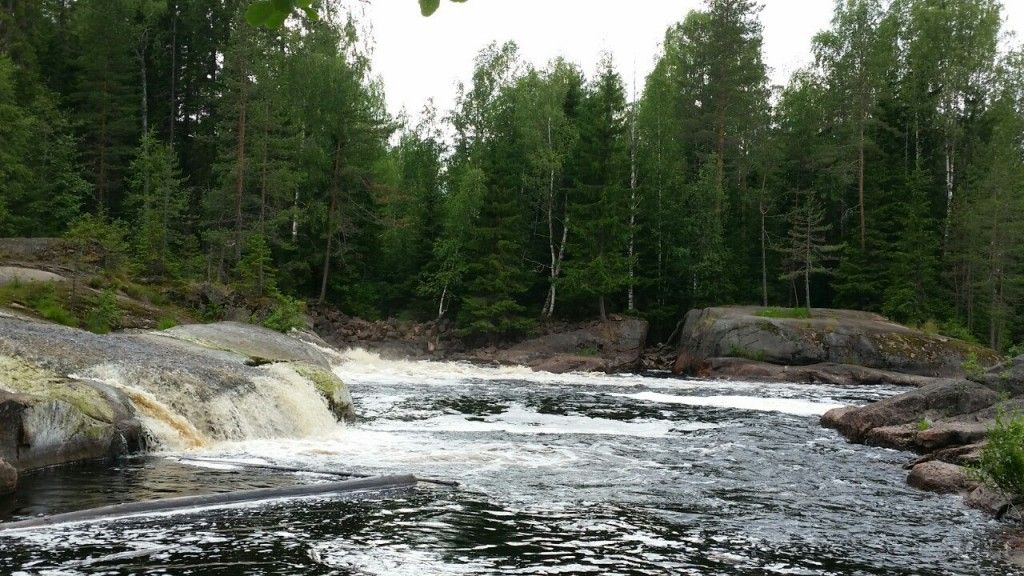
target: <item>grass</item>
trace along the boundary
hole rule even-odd
[[[811,311],[806,308],[792,308],[770,307],[760,310],[756,315],[764,318],[787,319],[807,319],[811,318]]]
[[[925,417],[921,417],[916,424],[917,430],[922,432],[928,430],[932,427],[932,423]]]
[[[730,350],[729,357],[740,358],[753,361],[762,362],[765,360],[765,355],[763,351],[754,351],[738,346],[733,346]]]
[[[55,283],[47,282],[23,282],[15,281],[0,288],[0,305],[9,306],[13,304],[18,304],[32,310],[45,319],[57,323],[72,326],[78,326],[78,319],[65,304],[68,298],[66,289],[58,287]]]

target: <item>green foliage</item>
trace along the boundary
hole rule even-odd
[[[1012,346],[1008,349],[1007,354],[1009,357],[1014,358],[1021,356],[1024,356],[1024,342],[1016,345]]]
[[[770,307],[758,311],[756,315],[760,317],[769,318],[798,319],[807,319],[811,317],[811,313],[809,309],[805,308],[788,308]]]
[[[272,307],[269,312],[260,322],[265,327],[285,333],[293,329],[304,328],[307,324],[305,315],[306,306],[304,301],[282,295],[274,298]]]
[[[986,444],[982,450],[977,469],[980,477],[1015,501],[1024,498],[1024,416],[1017,414],[1008,414],[1001,409],[996,417],[995,426],[989,431]]]
[[[938,331],[941,334],[945,336],[958,339],[973,344],[979,344],[978,339],[964,326],[956,320],[949,320],[941,325]]]
[[[105,334],[119,327],[123,314],[119,306],[116,292],[109,288],[103,291],[87,312],[84,318],[85,329],[98,334]]]
[[[252,233],[247,236],[242,258],[236,268],[236,274],[239,279],[239,286],[245,295],[258,298],[268,295],[274,295],[278,294],[271,250],[265,237],[258,233]]]
[[[151,133],[144,136],[130,167],[130,196],[127,203],[134,208],[136,214],[133,234],[136,256],[143,272],[149,276],[159,278],[169,278],[177,267],[176,254],[179,242],[178,226],[187,198],[182,186],[182,181],[173,149],[161,143]]]
[[[65,236],[73,252],[76,266],[91,265],[99,266],[108,276],[112,277],[125,275],[131,272],[127,226],[121,221],[108,219],[102,215],[97,216],[86,214],[74,220]]]
[[[78,322],[73,313],[68,310],[65,304],[66,296],[62,288],[55,283],[25,282],[16,281],[0,287],[0,305],[7,306],[18,304],[29,308],[45,319],[54,322],[74,327]]]
[[[758,350],[756,351],[745,348],[741,346],[732,346],[728,355],[729,357],[746,359],[752,361],[763,362],[765,359],[764,351]]]
[[[178,325],[178,321],[172,317],[164,317],[158,320],[157,329],[161,331],[169,329],[174,327]]]
[[[917,430],[921,432],[929,430],[932,426],[932,424],[926,417],[922,417],[917,421],[916,426]]]
[[[967,376],[972,378],[977,377],[983,374],[986,368],[980,363],[976,352],[970,350],[961,364],[961,368]]]

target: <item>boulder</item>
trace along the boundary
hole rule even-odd
[[[939,461],[929,461],[914,466],[907,479],[908,484],[921,490],[945,494],[959,493],[976,489],[980,483],[973,480],[962,466]]]
[[[997,393],[984,385],[966,380],[947,379],[937,381],[927,386],[859,408],[844,407],[831,410],[822,416],[821,422],[823,426],[837,429],[853,442],[863,442],[871,431],[877,428],[911,424],[924,420],[936,421],[952,417],[971,414],[993,406],[1000,399]]]
[[[17,470],[8,463],[3,460],[0,460],[0,496],[12,493],[15,491],[17,485],[18,475]]]
[[[721,307],[693,310],[686,315],[681,333],[680,359],[675,369],[681,373],[699,373],[711,358],[731,357],[789,366],[806,366],[825,363],[854,366],[928,377],[963,377],[963,364],[972,357],[983,366],[995,365],[1000,359],[993,351],[955,339],[923,332],[893,323],[876,314],[845,310],[812,309],[808,318],[767,317],[764,307],[743,307]]]
[[[525,365],[537,370],[554,371],[599,371],[612,373],[637,371],[640,367],[648,330],[648,323],[642,319],[612,316],[608,321],[590,323],[578,329],[554,333],[524,341],[505,349],[489,353],[482,351],[475,355],[481,360],[495,361],[502,364]]]

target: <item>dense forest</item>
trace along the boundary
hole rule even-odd
[[[467,337],[502,337],[526,332],[546,318],[578,319],[614,313],[641,314],[666,334],[688,308],[725,303],[857,308],[981,341],[1002,350],[1024,339],[1024,53],[1004,35],[999,0],[838,0],[831,27],[813,38],[813,61],[784,87],[771,86],[763,57],[758,3],[752,0],[711,0],[667,30],[653,72],[633,95],[607,56],[595,71],[557,58],[540,68],[523,61],[512,42],[484,47],[450,117],[427,108],[416,123],[389,116],[370,64],[370,43],[342,2],[312,4],[318,19],[297,11],[283,27],[247,24],[244,0],[2,0],[0,15],[0,236],[65,236],[102,246],[110,273],[156,283],[220,282],[255,296],[323,302],[362,317],[452,318]]]

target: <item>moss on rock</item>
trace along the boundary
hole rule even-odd
[[[313,383],[318,392],[327,400],[329,408],[340,420],[349,421],[355,418],[351,395],[346,384],[339,377],[329,370],[314,365],[302,363],[297,363],[292,366],[296,373]]]

